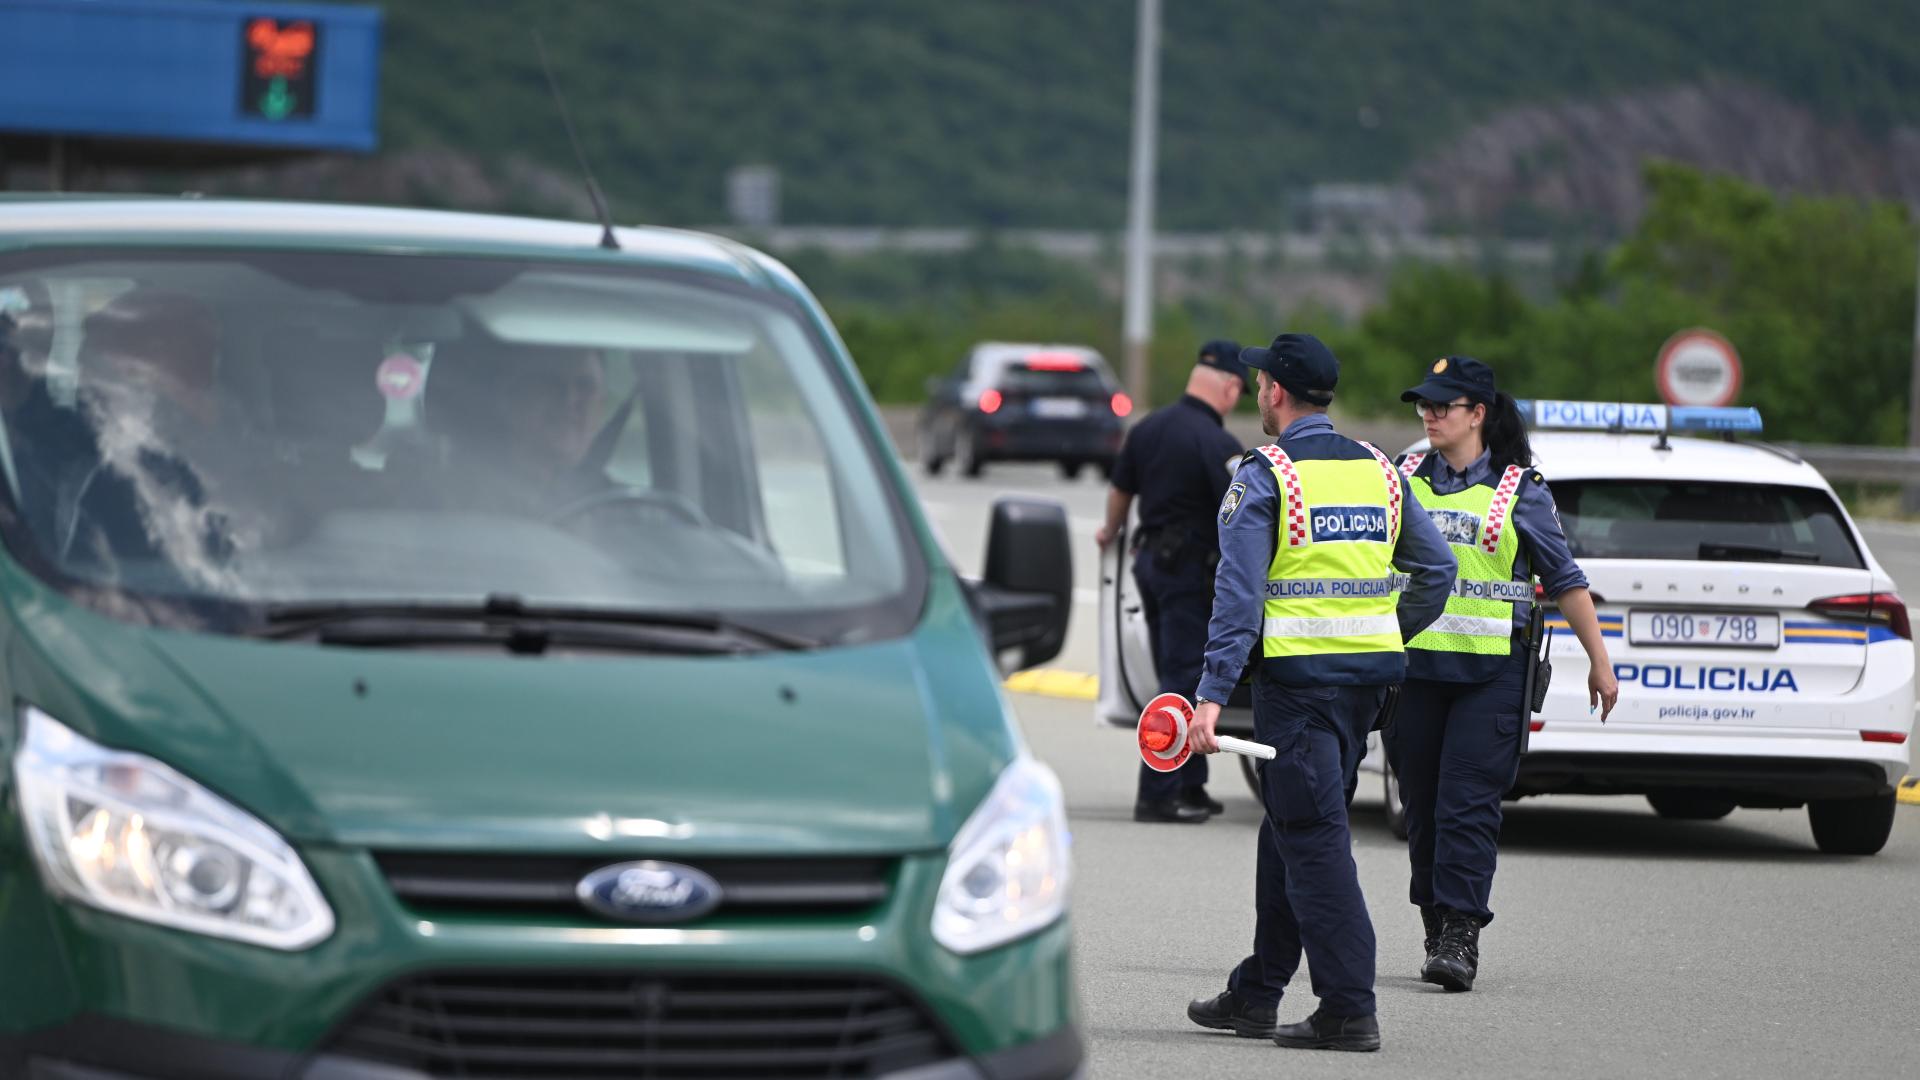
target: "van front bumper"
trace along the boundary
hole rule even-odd
[[[7,1076],[21,1076],[28,1080],[379,1080],[425,1080],[428,1074],[332,1055],[303,1055],[217,1041],[99,1017],[85,1017],[17,1042],[10,1054],[0,1039],[0,1063],[8,1066]],[[1041,1039],[976,1057],[960,1057],[912,1070],[912,1080],[1059,1080],[1084,1076],[1083,1047],[1076,1029],[1069,1026]]]
[[[1028,937],[973,956],[957,956],[933,942],[928,924],[945,856],[912,856],[901,860],[890,899],[860,916],[710,919],[684,927],[636,927],[548,917],[468,914],[430,918],[404,907],[390,891],[372,857],[363,852],[309,848],[301,853],[335,909],[339,929],[325,942],[305,952],[284,953],[158,927],[51,900],[39,888],[3,888],[7,880],[38,883],[31,867],[0,845],[0,901],[0,944],[26,946],[0,992],[0,1076],[53,1080],[222,1080],[245,1077],[416,1080],[434,1073],[343,1045],[358,1016],[394,986],[439,975],[584,973],[591,978],[631,974],[639,980],[685,976],[724,986],[743,980],[857,979],[893,989],[938,1037],[928,1059],[912,1062],[915,1080],[1070,1077],[1082,1070],[1067,919]]]

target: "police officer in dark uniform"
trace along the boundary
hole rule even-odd
[[[1122,530],[1135,497],[1140,502],[1134,566],[1159,677],[1159,692],[1191,693],[1199,678],[1213,593],[1213,575],[1218,553],[1214,515],[1243,447],[1224,427],[1223,418],[1249,386],[1238,343],[1217,339],[1203,346],[1181,399],[1150,414],[1131,430],[1115,464],[1104,524],[1096,536],[1103,549]],[[1206,795],[1207,763],[1198,753],[1181,768],[1164,774],[1140,765],[1134,820],[1199,824],[1225,808]]]
[[[1470,991],[1477,975],[1480,930],[1494,918],[1490,903],[1505,794],[1516,778],[1522,728],[1532,710],[1522,699],[1531,648],[1526,634],[1534,605],[1533,579],[1557,606],[1590,658],[1589,694],[1603,721],[1617,700],[1618,688],[1584,574],[1573,557],[1545,480],[1535,469],[1525,425],[1514,398],[1497,390],[1493,370],[1470,356],[1449,356],[1430,363],[1420,384],[1402,394],[1422,419],[1431,451],[1409,455],[1400,466],[1457,555],[1458,579],[1441,618],[1408,643],[1408,676],[1385,744],[1404,799],[1411,867],[1410,900],[1421,909],[1426,934],[1422,979],[1452,991]]]
[[[1246,455],[1217,513],[1221,553],[1207,649],[1189,739],[1195,752],[1215,753],[1219,710],[1250,661],[1256,665],[1253,684],[1256,739],[1277,751],[1260,769],[1265,814],[1258,841],[1254,951],[1229,975],[1225,992],[1189,1004],[1188,1017],[1201,1026],[1272,1039],[1284,1047],[1369,1051],[1381,1046],[1374,997],[1375,939],[1351,851],[1346,795],[1390,685],[1403,680],[1406,643],[1442,612],[1455,571],[1455,557],[1390,460],[1379,450],[1337,434],[1326,414],[1340,370],[1332,351],[1310,334],[1282,334],[1267,348],[1246,349],[1242,360],[1258,371],[1256,396],[1265,431],[1277,440]],[[1276,1008],[1305,952],[1319,1006],[1307,1019],[1281,1027]]]

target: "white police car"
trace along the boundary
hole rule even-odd
[[[1574,553],[1587,573],[1621,692],[1619,705],[1604,726],[1588,708],[1585,655],[1564,622],[1548,608],[1555,676],[1510,796],[1558,793],[1644,795],[1665,818],[1713,819],[1741,807],[1807,807],[1817,847],[1828,853],[1873,854],[1883,846],[1893,823],[1896,785],[1909,768],[1915,656],[1907,607],[1820,473],[1785,449],[1733,439],[1760,430],[1755,410],[1540,401],[1528,404],[1538,467],[1551,487]],[[1117,574],[1112,553],[1103,567],[1101,717],[1130,726],[1154,684],[1130,574]],[[1222,720],[1223,731],[1251,732],[1244,686]],[[1386,780],[1390,817],[1398,809],[1391,775]],[[1377,745],[1367,767],[1386,773]]]

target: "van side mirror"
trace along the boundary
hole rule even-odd
[[[1071,542],[1065,506],[1054,500],[1003,496],[994,502],[988,536],[984,576],[968,590],[996,658],[1008,672],[1035,666],[1057,657],[1064,645],[1072,599],[1072,567]]]

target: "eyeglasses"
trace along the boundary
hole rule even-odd
[[[1445,419],[1453,409],[1471,409],[1475,403],[1469,401],[1435,402],[1422,399],[1414,401],[1414,410],[1420,418]]]

